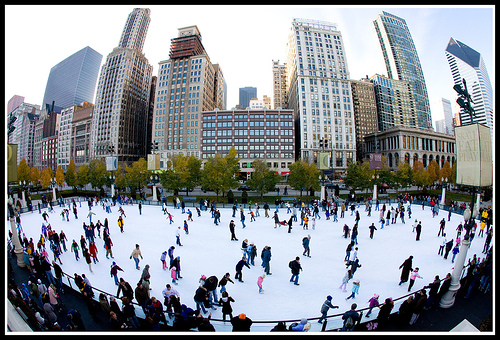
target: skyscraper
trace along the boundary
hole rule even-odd
[[[152,142],[158,144],[158,149],[165,165],[167,159],[176,154],[182,154],[189,156],[201,157],[200,151],[202,128],[202,112],[216,109],[225,110],[226,85],[221,67],[217,64],[213,64],[203,46],[201,34],[196,25],[178,29],[178,37],[171,39],[169,59],[159,62],[153,119]]]
[[[244,109],[249,107],[250,100],[253,98],[257,98],[257,88],[255,87],[242,87],[244,88],[239,88],[239,105]]]
[[[107,56],[106,61],[102,67],[99,79],[92,122],[91,143],[91,158],[95,158],[112,155],[117,156],[119,161],[135,161],[147,155],[147,119],[150,96],[152,73],[152,68],[142,51],[150,21],[150,9],[144,8],[135,8],[129,15],[122,33],[118,46]]]
[[[493,91],[487,70],[481,54],[463,43],[451,37],[445,51],[445,55],[449,63],[454,83],[463,87],[462,79],[466,79],[467,89],[473,101],[472,106],[475,112],[474,123],[480,123],[489,127],[493,133]],[[470,115],[460,110],[460,115],[461,125],[471,124]]]
[[[435,120],[435,131],[444,133],[452,135],[454,134],[454,129],[452,109],[450,101],[444,98],[440,98],[432,101],[431,104],[431,110],[434,115],[442,116],[445,118],[441,120]]]
[[[279,61],[273,61],[273,65],[272,69],[273,73],[273,104],[272,108],[275,109],[282,108],[286,108],[286,64],[280,64]]]
[[[286,64],[287,74],[287,108],[294,110],[298,134],[296,138],[296,157],[309,162],[317,162],[317,153],[322,150],[319,142],[323,140],[324,152],[331,152],[332,158],[332,169],[341,172],[345,170],[349,161],[355,161],[355,130],[350,79],[342,36],[336,24],[323,21],[303,19],[293,19],[287,45],[287,60]]]
[[[51,68],[46,87],[41,109],[45,109],[47,104],[51,108],[54,101],[54,111],[61,112],[61,109],[80,104],[85,101],[89,102],[93,102],[96,83],[102,58],[103,56],[88,46],[87,46],[59,63]]]
[[[425,81],[417,51],[408,27],[405,20],[387,12],[383,11],[373,22],[374,27],[379,40],[389,79],[390,78],[409,82],[414,93],[415,107],[415,118],[414,127],[422,129],[432,130],[432,122],[428,95]]]

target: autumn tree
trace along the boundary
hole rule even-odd
[[[251,178],[245,184],[252,190],[254,190],[261,195],[261,200],[263,199],[263,195],[268,192],[275,189],[276,184],[281,180],[281,176],[274,171],[269,168],[265,162],[259,159],[255,159],[252,163],[253,172],[251,174]]]
[[[76,192],[77,184],[78,186],[77,177],[76,166],[74,161],[75,160],[71,159],[65,174],[65,180],[67,185],[73,187]]]
[[[87,164],[83,164],[78,168],[77,179],[77,185],[83,188],[84,187],[89,183],[90,179],[90,172],[89,167]]]
[[[315,191],[319,191],[321,189],[319,181],[319,172],[317,169],[316,164],[312,163],[310,164],[303,160],[299,160],[290,165],[290,172],[288,180],[289,185],[292,189],[300,191],[300,196],[302,196],[302,191],[311,189]]]
[[[20,161],[17,168],[17,180],[20,181],[26,181],[28,184],[30,181],[30,169],[24,157],[20,160]]]

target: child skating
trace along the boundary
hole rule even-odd
[[[263,293],[265,291],[262,288],[262,284],[265,277],[265,274],[263,274],[259,276],[257,280],[257,284],[259,288],[259,293]]]

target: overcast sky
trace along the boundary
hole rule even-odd
[[[415,43],[423,69],[430,101],[443,97],[454,103],[456,99],[452,77],[444,52],[450,38],[455,38],[481,53],[484,60],[494,88],[494,6],[387,7],[375,6],[227,6],[223,5],[159,6],[146,6],[151,9],[151,20],[143,52],[153,67],[153,75],[157,75],[159,62],[169,58],[170,40],[178,36],[178,28],[197,25],[202,37],[203,44],[212,62],[220,65],[225,76],[228,92],[227,108],[231,109],[238,103],[239,88],[249,86],[257,87],[257,95],[261,100],[264,94],[272,98],[272,60],[286,61],[286,42],[293,18],[314,19],[336,23],[343,37],[350,76],[355,80],[377,73],[387,75],[380,48],[371,22],[384,10],[405,19]],[[107,56],[118,43],[128,15],[137,6],[129,5],[78,6],[40,5],[5,5],[5,96],[6,102],[15,95],[24,96],[27,103],[41,104],[50,69],[61,61],[88,45],[103,56],[103,64]],[[433,114],[432,121],[442,118]]]

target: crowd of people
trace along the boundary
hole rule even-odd
[[[200,276],[199,286],[194,294],[194,309],[181,302],[175,287],[181,277],[180,257],[174,255],[175,245],[161,255],[162,268],[171,272],[171,281],[162,292],[163,303],[149,293],[150,282],[149,265],[144,267],[135,288],[122,278],[118,279],[118,272],[122,270],[114,260],[109,272],[118,288],[115,295],[100,294],[96,299],[91,282],[85,276],[74,273],[72,278],[82,295],[92,316],[96,317],[98,308],[108,315],[110,327],[114,330],[137,329],[159,330],[168,327],[172,330],[186,330],[215,331],[208,309],[222,308],[224,323],[227,315],[235,331],[249,331],[253,321],[243,313],[233,317],[231,303],[235,302],[226,289],[228,283],[234,283],[228,271],[220,280],[215,276]],[[40,329],[60,330],[59,314],[63,311],[60,294],[64,294],[60,254],[69,250],[75,253],[75,261],[80,261],[80,252],[92,273],[92,265],[99,262],[95,239],[102,237],[106,251],[106,258],[113,257],[108,221],[92,223],[92,208],[99,205],[108,213],[118,204],[119,217],[117,223],[123,233],[125,213],[121,206],[134,203],[125,197],[111,200],[87,197],[89,225],[83,222],[83,234],[78,244],[74,238],[70,244],[62,229],[59,234],[51,227],[50,218],[46,211],[38,210],[44,220],[37,244],[23,233],[20,213],[16,214],[16,225],[29,274],[28,282],[19,285],[9,281],[9,297],[28,306],[36,320],[36,324]],[[357,256],[357,230],[359,219],[359,200],[341,202],[333,196],[331,200],[285,203],[276,201],[273,219],[276,227],[287,224],[289,234],[294,223],[300,218],[300,226],[306,230],[315,228],[315,221],[322,218],[320,212],[328,219],[333,216],[333,222],[338,222],[338,210],[342,219],[348,209],[355,218],[353,229],[344,224],[344,237],[349,240],[345,256],[346,273],[339,288],[345,291],[348,283],[353,280],[351,295],[346,300],[358,295],[361,283],[354,276],[357,269],[362,267]],[[452,275],[448,274],[442,281],[437,275],[434,281],[405,300],[397,312],[393,311],[394,303],[391,298],[387,298],[380,304],[376,293],[365,305],[369,306],[368,316],[378,307],[377,319],[366,324],[367,329],[382,329],[389,320],[397,317],[398,322],[414,324],[424,310],[435,308],[449,286]],[[491,265],[492,211],[490,207],[479,212],[480,236],[486,235],[482,261],[475,259],[469,261],[465,284],[468,290],[467,299],[474,289],[487,292],[491,289]],[[380,211],[381,228],[400,219],[403,224],[406,212],[411,219],[411,209],[403,204],[412,197],[402,197],[397,200],[396,209],[390,209],[376,201],[374,211]],[[254,265],[258,254],[256,245],[246,239],[241,244],[242,258],[236,263],[234,280],[243,282],[243,269]],[[450,251],[460,246],[462,228],[458,226],[455,241],[446,239],[444,218],[438,235],[444,238],[438,253],[446,259]],[[359,327],[363,312],[357,312],[357,304],[353,303],[350,310],[342,315],[343,324],[342,331],[351,331]],[[263,284],[266,275],[272,275],[270,270],[271,246],[264,246],[260,254],[263,270],[257,281],[258,293],[264,293]],[[409,280],[408,293],[417,278],[423,279],[412,265],[412,255],[401,266],[402,271],[400,285]],[[73,211],[74,218],[78,219],[78,202],[81,209],[81,198],[58,202],[63,208],[61,215],[62,221],[69,221],[69,211]],[[85,330],[79,311],[66,308],[67,330]],[[308,331],[312,325],[304,318],[288,326],[282,321],[272,331]],[[196,210],[198,214],[209,209],[215,224],[220,223],[220,213],[215,203],[204,200]],[[297,285],[302,269],[299,256],[289,262],[291,274],[290,281]],[[339,308],[332,304],[332,297],[328,295],[320,310],[319,324],[326,319],[329,308]],[[140,245],[136,244],[130,256],[139,272],[142,258]],[[310,257],[310,235],[302,239],[303,255]],[[249,203],[249,209],[252,219],[259,216],[260,205]],[[278,214],[283,204],[287,209],[289,220],[280,221]],[[140,322],[135,312],[136,304],[144,311],[144,321]],[[173,208],[185,210],[184,201],[175,198]],[[231,241],[237,241],[232,219],[230,225]],[[245,210],[240,206],[240,220],[244,228]],[[364,210],[370,215],[372,211],[372,205],[368,200]],[[468,235],[473,240],[477,227],[476,223]],[[264,204],[265,216],[269,218],[270,205]],[[172,218],[165,201],[161,209]],[[378,228],[370,226],[370,239]],[[176,246],[182,246],[178,231]],[[419,236],[417,219],[413,228]],[[431,209],[434,217],[434,201],[430,200]],[[51,262],[47,249],[52,250],[53,258]],[[183,231],[189,233],[186,219]],[[188,208],[188,220],[193,220]],[[233,218],[238,209],[233,208]],[[121,300],[121,308],[116,300]],[[221,294],[221,299],[217,295],[218,290]],[[47,288],[42,281],[47,282]]]

